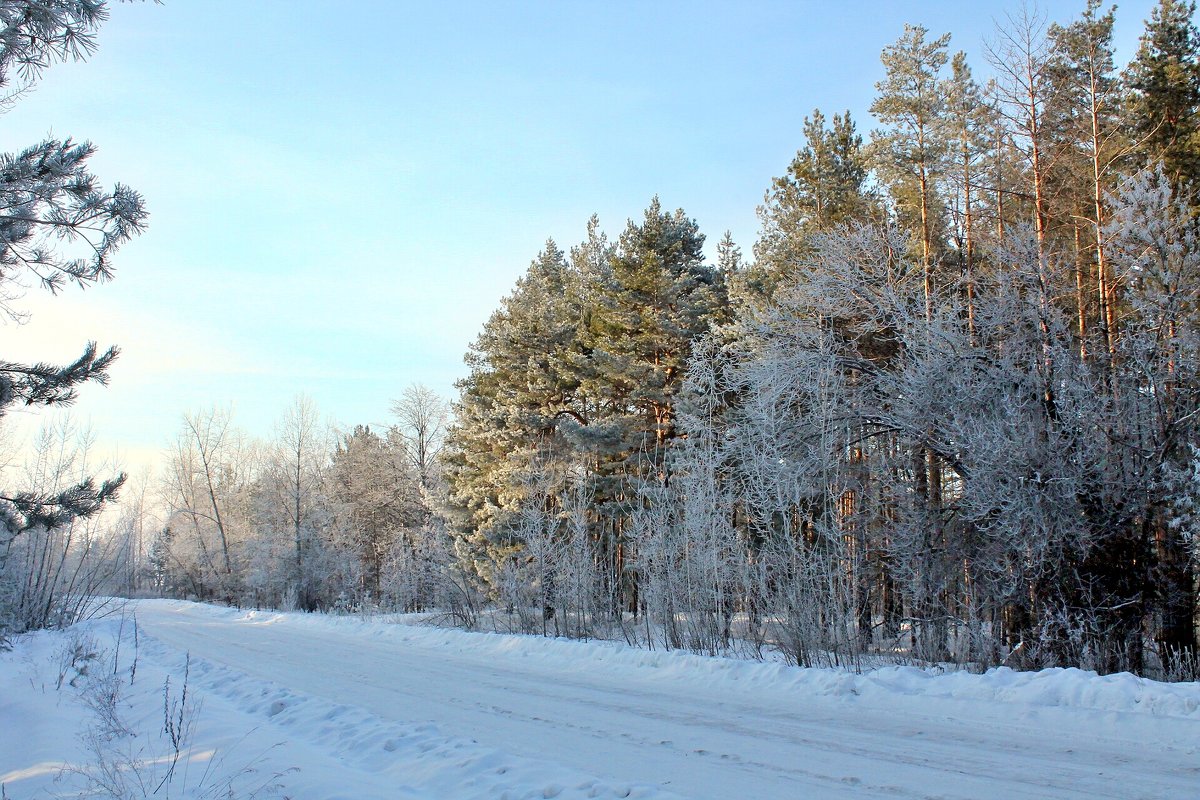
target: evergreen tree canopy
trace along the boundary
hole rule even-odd
[[[652,457],[654,465],[662,465],[666,443],[675,436],[674,407],[694,341],[727,316],[727,296],[723,274],[706,264],[702,250],[704,239],[695,222],[687,218],[682,209],[671,213],[663,211],[656,197],[647,209],[640,225],[631,221],[620,239],[612,263],[612,283],[604,288],[589,331],[594,356],[611,391],[624,402],[625,447],[629,455],[640,452]]]
[[[1148,22],[1136,56],[1126,72],[1126,81],[1130,89],[1128,113],[1131,125],[1148,161],[1162,161],[1166,171],[1177,187],[1195,185],[1200,175],[1200,36],[1194,23],[1195,3],[1181,0],[1161,0]]]
[[[600,234],[594,217],[588,227],[588,238],[567,256],[550,241],[488,322],[466,358],[472,372],[460,385],[461,395],[447,442],[447,476],[453,509],[476,554],[491,553],[494,566],[498,554],[512,547],[532,475],[546,469],[548,460],[573,464],[589,473],[597,509],[617,529],[628,482],[650,476],[665,477],[665,454],[676,434],[675,406],[694,341],[728,316],[725,282],[721,271],[704,263],[703,236],[683,211],[665,212],[655,198],[640,222],[630,221],[615,248]],[[736,261],[726,246],[724,260]]]
[[[783,176],[774,179],[758,212],[763,228],[755,249],[756,263],[745,278],[751,292],[765,298],[770,296],[781,277],[798,265],[808,253],[810,237],[843,224],[864,221],[875,214],[877,202],[867,187],[868,166],[862,140],[849,113],[834,114],[831,127],[827,127],[825,115],[818,108],[804,120],[803,131],[806,143],[796,154]]]
[[[917,231],[923,261],[927,274],[934,256],[938,209],[934,199],[936,180],[944,170],[947,147],[944,131],[945,100],[940,74],[947,61],[948,34],[926,42],[927,28],[906,24],[904,35],[895,43],[885,48],[881,56],[886,72],[885,78],[876,84],[878,95],[870,110],[888,129],[876,135],[874,141],[876,167],[888,184],[899,209]],[[926,291],[931,291],[927,276]]]

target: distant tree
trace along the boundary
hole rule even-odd
[[[270,444],[262,486],[270,518],[279,532],[288,531],[294,548],[290,583],[298,607],[310,611],[317,607],[319,578],[314,551],[320,547],[318,529],[322,523],[323,491],[329,451],[329,435],[320,422],[313,400],[303,395],[298,395],[277,423],[274,441]]]
[[[171,552],[178,567],[191,575],[189,582],[199,597],[218,597],[231,602],[239,597],[243,572],[246,514],[240,506],[254,479],[255,460],[242,433],[233,426],[230,410],[213,408],[206,411],[186,414],[178,436],[169,451],[163,484],[163,498],[169,513]]]
[[[417,477],[422,490],[431,491],[440,476],[440,456],[449,420],[449,407],[446,401],[423,384],[413,384],[406,388],[401,397],[392,403],[392,413],[396,420],[396,431],[410,465]]]
[[[356,426],[352,432],[341,437],[334,451],[327,478],[327,489],[337,518],[335,542],[346,555],[358,562],[359,588],[364,600],[379,602],[384,565],[405,536],[419,525],[427,513],[421,504],[421,488],[404,446],[393,437],[383,438],[366,426]],[[411,550],[413,542],[404,542]]]

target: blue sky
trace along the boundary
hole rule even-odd
[[[581,240],[592,212],[613,236],[655,196],[697,219],[712,248],[726,228],[749,254],[757,231],[755,211],[772,177],[783,172],[801,141],[802,119],[813,110],[850,110],[865,135],[874,83],[883,76],[878,53],[911,22],[953,35],[950,48],[967,50],[978,76],[987,74],[980,43],[1015,2],[519,3],[169,0],[164,4],[116,4],[88,63],[57,65],[6,117],[0,148],[13,151],[47,134],[90,139],[100,147],[92,167],[105,183],[125,182],[144,192],[151,214],[149,231],[118,253],[113,283],[51,298],[31,289],[24,303],[32,321],[3,325],[7,358],[67,361],[91,338],[123,346],[109,388],[86,388],[74,416],[94,427],[100,448],[133,467],[150,462],[176,433],[183,412],[232,403],[239,424],[263,436],[299,391],[312,396],[324,414],[343,425],[388,423],[390,400],[418,381],[451,398],[467,346],[549,236],[565,248]],[[1142,0],[1118,8],[1118,61],[1128,61],[1153,3]],[[1050,20],[1068,21],[1083,8],[1083,1],[1042,4]],[[46,415],[10,418],[27,427]]]

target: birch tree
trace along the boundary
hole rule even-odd
[[[320,530],[327,525],[324,484],[330,447],[328,430],[319,420],[317,409],[311,398],[298,394],[276,425],[275,437],[271,443],[263,482],[267,519],[280,534],[286,531],[292,546],[290,577],[290,592],[294,594],[297,607],[310,612],[317,607],[323,544]]]
[[[235,550],[240,544],[234,530],[236,523],[230,512],[250,479],[243,435],[232,426],[231,410],[214,408],[184,415],[180,431],[171,448],[163,483],[164,497],[170,513],[169,525],[174,531],[171,553],[180,567],[193,571],[193,584],[198,595],[204,597],[215,595],[230,602],[239,595],[240,555]]]

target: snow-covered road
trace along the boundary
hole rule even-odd
[[[1116,709],[1094,685],[1063,675],[1040,686],[1016,676],[926,676],[913,670],[881,671],[875,678],[630,650],[623,648],[280,614],[249,614],[178,602],[149,601],[135,607],[142,632],[213,667],[199,687],[242,703],[250,696],[243,683],[278,686],[291,697],[320,699],[388,723],[435,726],[439,735],[473,740],[480,745],[537,762],[552,762],[616,785],[649,785],[687,798],[738,798],[1200,798],[1200,715],[1186,693],[1172,696],[1166,712]],[[288,736],[339,735],[333,729],[295,724]],[[1104,684],[1098,688],[1125,698],[1126,684]],[[278,700],[269,713],[284,718]]]

